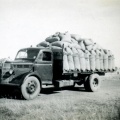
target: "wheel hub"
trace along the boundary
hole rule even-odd
[[[36,88],[37,87],[35,82],[34,81],[30,81],[32,82],[29,82],[27,88],[27,92],[31,94],[35,92]]]
[[[94,87],[97,87],[98,85],[98,79],[96,79],[98,78],[94,79],[93,83]]]

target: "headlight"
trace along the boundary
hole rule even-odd
[[[13,69],[10,69],[9,72],[11,74],[13,74],[14,70],[13,72]]]

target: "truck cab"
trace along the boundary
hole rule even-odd
[[[53,70],[52,66],[53,61],[53,57],[51,49],[47,48],[40,47],[38,48],[33,48],[32,47],[28,48],[20,49],[17,54],[14,61],[11,62],[9,61],[4,62],[3,65],[0,66],[1,67],[0,72],[0,85],[7,85],[16,86],[20,87],[23,95],[25,99],[33,99],[40,91],[42,85],[45,84],[52,84],[53,74]],[[30,93],[30,95],[25,95],[28,93]],[[27,84],[26,87],[25,89],[25,84]],[[39,92],[35,92],[37,90]],[[26,89],[27,87],[27,91]],[[35,93],[34,95],[34,91]],[[31,94],[31,98],[30,96]],[[31,80],[28,80],[29,79]]]

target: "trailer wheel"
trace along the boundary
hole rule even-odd
[[[99,87],[100,89],[101,81],[98,74],[93,74],[88,77],[86,77],[86,82],[85,80],[84,86],[87,91],[89,91],[93,92],[98,91]]]
[[[22,95],[24,98],[24,99],[28,100],[36,98],[40,92],[41,88],[40,82],[39,81],[36,77],[32,76],[29,77],[25,80],[21,86],[21,91]]]

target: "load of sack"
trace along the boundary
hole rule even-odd
[[[81,38],[81,36],[77,34],[71,34],[68,32],[62,33],[58,32],[46,38],[45,41],[42,42],[37,45],[37,47],[50,47],[51,45],[51,49],[55,52],[63,50],[63,70],[66,71],[70,72],[71,71],[109,71],[107,70],[111,71],[115,70],[114,60],[114,56],[110,50],[108,50],[104,49],[92,40],[90,39],[85,39]]]

